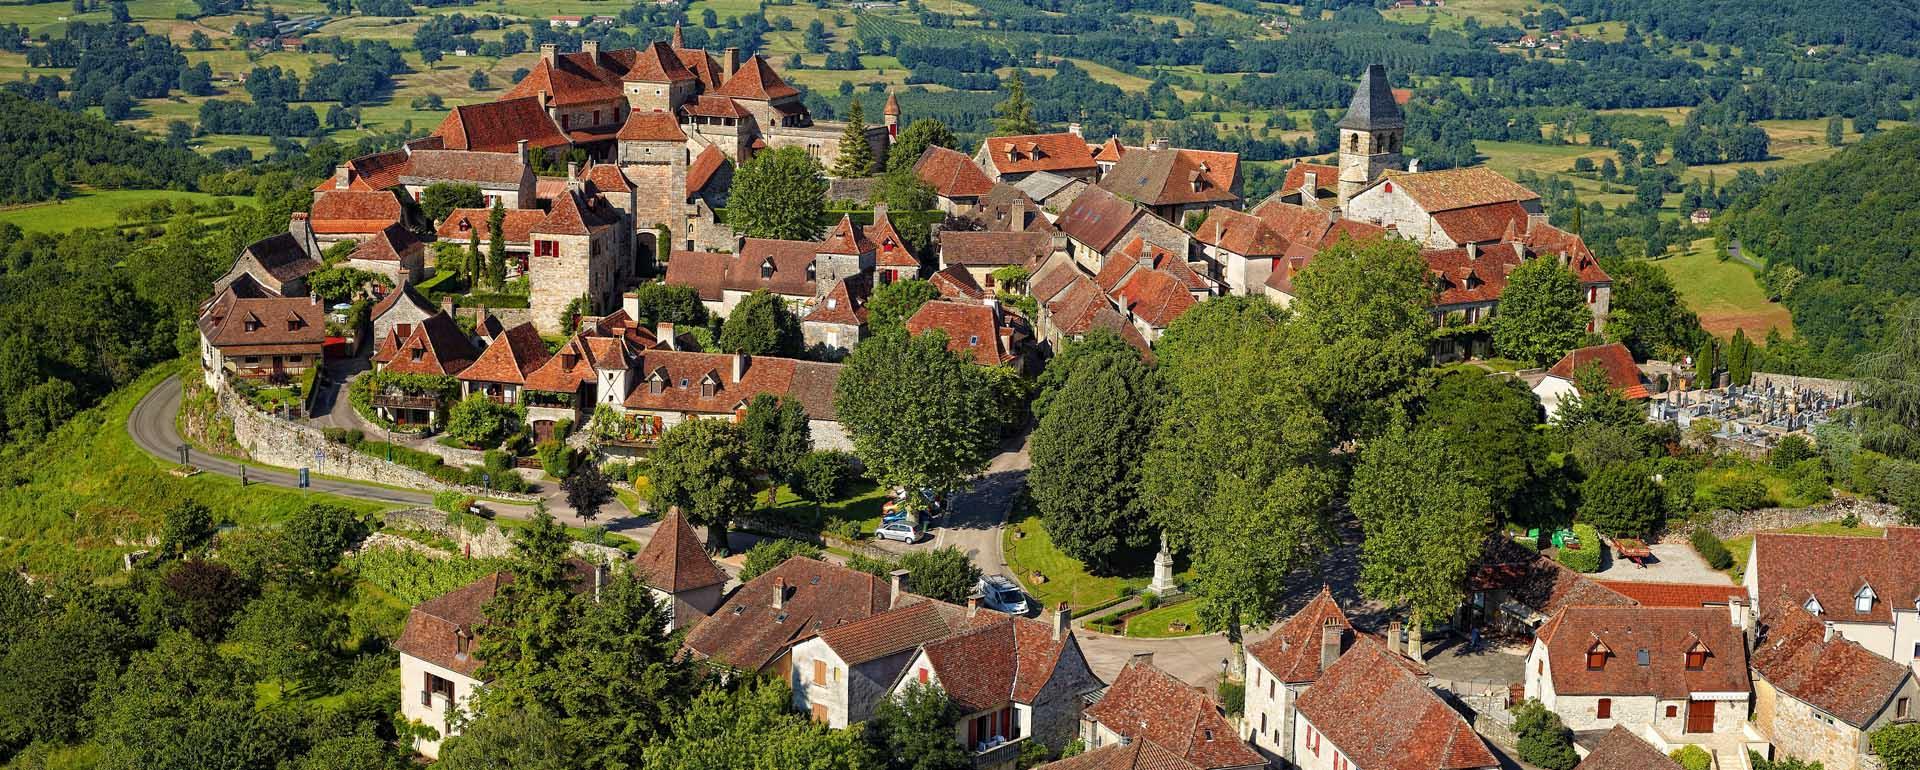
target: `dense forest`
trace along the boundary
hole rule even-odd
[[[94,116],[66,111],[0,90],[0,167],[9,171],[0,175],[0,204],[50,200],[66,196],[75,182],[103,188],[141,188],[194,189],[200,176],[219,170],[218,164],[187,149],[137,137],[134,132]]]

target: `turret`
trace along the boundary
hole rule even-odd
[[[901,112],[895,92],[889,90],[888,97],[883,109],[884,121],[890,138],[897,138],[899,131],[900,116]]]

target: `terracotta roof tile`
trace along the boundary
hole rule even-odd
[[[784,81],[762,55],[754,54],[743,61],[734,75],[728,78],[714,93],[718,96],[766,101],[798,95],[798,91]]]
[[[530,229],[530,233],[546,234],[585,235],[618,222],[618,214],[604,199],[597,195],[590,198],[581,191],[571,189],[556,197],[552,207],[542,221]]]
[[[1682,765],[1635,735],[1626,726],[1616,725],[1595,745],[1592,752],[1576,766],[1574,770],[1682,770]]]
[[[1324,585],[1322,591],[1299,611],[1285,621],[1266,639],[1246,646],[1247,653],[1252,656],[1275,677],[1287,684],[1311,683],[1321,675],[1320,660],[1321,629],[1328,625],[1335,625],[1352,630],[1352,624]]]
[[[410,230],[396,222],[386,226],[361,242],[350,254],[350,259],[386,262],[399,262],[406,256],[423,251],[426,246]]]
[[[569,141],[540,106],[536,97],[529,96],[454,107],[431,135],[440,138],[444,149],[517,154],[519,140],[527,140],[530,151],[569,145]]]
[[[1222,206],[1214,206],[1195,233],[1195,238],[1201,242],[1246,257],[1278,257],[1286,254],[1290,244],[1284,236],[1266,221],[1257,216]]]
[[[976,197],[987,194],[993,187],[994,181],[970,158],[959,151],[937,146],[929,146],[914,164],[914,172],[920,179],[933,187],[939,196],[947,198]]]
[[[497,336],[480,354],[473,364],[459,374],[459,379],[468,381],[523,384],[528,375],[545,364],[550,356],[540,335],[529,321],[506,330]]]
[[[317,194],[310,210],[309,222],[315,234],[372,234],[401,221],[405,211],[392,191],[326,190]]]
[[[929,282],[939,291],[941,297],[950,300],[978,300],[985,297],[986,293],[965,268],[957,265],[948,267],[936,272],[929,278]]]
[[[628,193],[636,189],[632,182],[626,176],[619,165],[608,163],[599,163],[588,168],[581,176],[591,185],[591,192],[600,195],[611,193]]]
[[[1383,175],[1381,183],[1398,184],[1422,209],[1432,213],[1505,202],[1521,202],[1539,200],[1537,194],[1484,165],[1434,171],[1410,172],[1389,170]]]
[[[1920,528],[1891,527],[1879,538],[1787,534],[1762,532],[1755,535],[1755,558],[1749,568],[1757,581],[1756,605],[1766,614],[1772,614],[1775,605],[1785,601],[1804,605],[1810,600],[1817,602],[1825,619],[1840,622],[1892,623],[1891,608],[1920,605],[1920,561],[1913,556],[1920,551]],[[1854,600],[1863,587],[1871,587],[1876,599],[1865,613],[1858,611]]]
[[[1621,343],[1608,344],[1579,348],[1569,352],[1549,369],[1549,374],[1569,381],[1575,380],[1578,371],[1589,364],[1596,363],[1602,367],[1612,387],[1623,391],[1643,386],[1641,370],[1634,364],[1630,351]],[[1644,388],[1640,394],[1644,398]]]
[[[725,583],[728,578],[707,555],[700,540],[677,508],[672,508],[660,523],[648,545],[631,561],[635,575],[651,587],[672,594]]]
[[[881,267],[891,267],[919,269],[920,263],[907,249],[904,240],[892,224],[890,219],[884,210],[875,211],[875,219],[873,223],[861,227],[863,237],[874,245],[876,252],[876,264]]]
[[[376,321],[404,300],[415,308],[424,316],[436,312],[435,306],[429,301],[418,293],[411,282],[407,280],[397,289],[386,294],[370,309],[370,319]]]
[[[1071,633],[1056,641],[1048,623],[982,610],[973,628],[922,646],[943,690],[967,713],[985,711],[1013,702],[1032,704],[1039,696],[1069,645],[1077,645]]]
[[[803,322],[836,324],[856,326],[865,325],[867,317],[866,302],[870,294],[871,281],[864,275],[854,275],[840,281],[802,318]]]
[[[817,245],[818,253],[853,255],[868,254],[876,251],[876,246],[867,236],[865,228],[853,224],[849,214],[843,214],[843,218],[829,230],[822,242]]]
[[[1034,770],[1205,770],[1150,740],[1135,740],[1126,744],[1113,744],[1092,750],[1076,756],[1037,766]]]
[[[1070,133],[1045,134],[990,137],[985,140],[983,151],[989,166],[1002,176],[1040,171],[1090,171],[1098,168],[1090,148],[1083,137]]]
[[[751,113],[730,98],[714,94],[702,94],[697,99],[681,106],[690,116],[744,119],[752,117]]]
[[[438,226],[437,234],[440,239],[464,243],[469,241],[473,231],[478,230],[483,245],[490,239],[489,220],[492,210],[485,208],[454,208]],[[506,208],[504,212],[502,227],[503,244],[529,244],[531,230],[546,218],[546,212],[538,209],[526,209]]]
[[[1068,207],[1056,224],[1063,233],[1098,252],[1104,253],[1110,249],[1141,212],[1134,204],[1099,186],[1089,186]]]
[[[404,182],[421,183],[437,181],[454,181],[500,185],[520,185],[528,174],[528,166],[514,153],[464,151],[460,150],[417,150],[412,153],[409,165],[398,177]]]
[[[1046,306],[1060,332],[1068,336],[1078,336],[1084,334],[1093,326],[1096,311],[1112,311],[1119,317],[1117,311],[1113,311],[1107,296],[1093,281],[1077,274],[1070,283]]]
[[[1035,267],[1052,252],[1052,236],[1044,231],[1005,232],[1001,231],[953,231],[940,233],[939,240],[941,260],[944,264],[975,267],[1023,266],[1031,269]]]
[[[1529,214],[1526,208],[1518,202],[1505,201],[1436,212],[1432,215],[1436,224],[1454,243],[1487,243],[1499,241],[1519,223],[1523,225],[1527,220]]]
[[[691,198],[704,189],[717,172],[726,164],[730,162],[717,145],[707,145],[688,167],[686,195]]]
[[[449,316],[443,313],[434,313],[417,324],[395,324],[380,342],[373,359],[383,364],[382,371],[406,374],[459,375],[479,357],[479,351]]]
[[[1499,762],[1471,726],[1410,670],[1410,663],[1364,635],[1342,654],[1296,702],[1300,714],[1357,767],[1373,770],[1459,770],[1500,767]]]
[[[325,340],[325,308],[318,300],[308,297],[241,298],[228,289],[213,300],[198,318],[199,327],[212,345],[220,349],[271,346],[320,346]]]
[[[716,612],[687,636],[686,647],[699,657],[737,670],[753,672],[765,669],[794,645],[811,638],[826,629],[871,616],[888,608],[890,588],[886,581],[866,573],[798,555],[741,586]],[[785,584],[784,606],[774,608],[776,582]]]
[[[696,80],[697,76],[685,64],[670,45],[664,41],[656,41],[635,51],[632,63],[622,77],[623,81],[663,83]]]
[[[623,403],[629,410],[731,414],[758,395],[767,394],[797,401],[811,420],[834,420],[833,396],[843,365],[766,356],[747,357],[743,376],[734,378],[735,355],[730,354],[654,349],[640,352],[633,367],[635,384]],[[717,379],[711,395],[703,395],[703,379]],[[660,382],[659,393],[652,390],[655,378]]]
[[[1151,741],[1202,768],[1264,766],[1265,758],[1238,737],[1237,731],[1214,701],[1205,694],[1149,663],[1136,659],[1127,664],[1099,701],[1086,709],[1085,716],[1112,731],[1135,741]]]
[[[813,297],[816,287],[811,268],[820,248],[818,242],[749,238],[744,240],[740,254],[697,252],[674,252],[669,260],[665,283],[694,287],[703,300],[716,301],[721,299],[723,290],[750,291],[763,288],[779,295]],[[771,275],[766,274],[770,265]]]
[[[1783,603],[1763,620],[1763,630],[1753,650],[1752,665],[1754,671],[1784,693],[1863,730],[1871,725],[1886,708],[1912,675],[1910,668],[1888,660],[1837,633],[1830,635],[1821,619],[1792,603]]]
[[[1002,333],[1012,337],[1013,331],[997,321],[998,309],[981,304],[934,300],[926,303],[905,323],[908,334],[917,335],[936,328],[946,334],[949,351],[971,358],[979,365],[992,366],[1010,361],[1016,356],[1002,341]]]
[[[401,175],[407,172],[411,165],[411,155],[403,150],[394,150],[360,157],[346,162],[353,180],[351,184],[352,189],[377,190],[397,186]]]
[[[504,95],[503,99],[535,97],[544,90],[549,96],[549,105],[567,106],[624,99],[622,77],[634,60],[636,52],[633,48],[601,52],[598,59],[584,52],[557,54],[552,66],[544,59],[537,60],[532,70]]]
[[[1655,696],[1664,699],[1685,699],[1691,692],[1747,692],[1749,688],[1747,655],[1743,636],[1725,609],[1574,606],[1563,609],[1539,628],[1535,637],[1545,645],[1555,691],[1565,695]],[[1687,651],[1702,643],[1708,653],[1703,669],[1690,671],[1686,666]],[[1598,644],[1604,645],[1609,657],[1600,670],[1588,668],[1588,653]],[[1648,651],[1648,666],[1637,665],[1638,651]]]
[[[1745,587],[1734,585],[1714,585],[1616,580],[1595,580],[1597,584],[1647,607],[1695,608],[1706,606],[1727,606],[1732,598],[1746,599]]]
[[[498,593],[500,587],[512,579],[508,573],[500,571],[411,608],[404,630],[394,645],[400,652],[471,677],[476,675],[481,663],[472,653],[475,645],[473,634],[486,620],[482,608]],[[467,641],[464,646],[457,641],[457,634],[466,634]]]
[[[632,141],[684,142],[687,138],[676,117],[668,112],[657,110],[642,111],[636,110],[629,114],[627,119],[616,135],[618,140]]]
[[[923,644],[945,638],[968,628],[986,624],[1004,616],[990,611],[980,612],[973,618],[967,617],[967,608],[936,600],[905,597],[915,599],[869,617],[822,630],[820,636],[844,663],[853,666],[911,650]]]
[[[1112,168],[1102,175],[1099,185],[1149,206],[1236,202],[1241,198],[1235,191],[1239,161],[1237,153],[1180,149],[1149,149],[1129,150]]]
[[[1339,169],[1335,166],[1305,163],[1296,163],[1288,168],[1280,193],[1284,194],[1298,191],[1306,185],[1306,174],[1311,173],[1315,174],[1316,190],[1335,190],[1338,186]]]
[[[524,387],[530,390],[553,393],[576,393],[583,384],[595,382],[598,376],[596,367],[612,370],[627,369],[626,355],[630,352],[620,347],[618,339],[601,338],[601,344],[594,345],[584,331],[569,339],[558,351],[525,377]]]
[[[1536,220],[1529,220],[1524,232],[1517,234],[1535,252],[1542,255],[1567,255],[1569,266],[1584,283],[1608,283],[1612,279],[1601,267],[1581,237]]]

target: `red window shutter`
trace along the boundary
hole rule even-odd
[[[1597,700],[1597,709],[1596,718],[1603,719],[1611,719],[1611,698],[1602,698]]]
[[[920,668],[917,672],[919,682],[925,684],[929,682],[928,671],[924,668]]]

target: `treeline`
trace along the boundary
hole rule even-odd
[[[218,170],[217,164],[190,151],[139,137],[131,131],[94,116],[63,111],[10,92],[0,91],[0,167],[12,172],[0,175],[0,203],[19,203],[52,200],[71,193],[70,183],[81,182],[107,187],[192,189],[200,176]]]
[[[1903,0],[1807,0],[1785,3],[1768,0],[1708,0],[1682,4],[1661,0],[1568,0],[1562,4],[1569,14],[1599,21],[1628,20],[1674,40],[1737,45],[1768,45],[1775,41],[1792,41],[1801,45],[1827,45],[1844,46],[1871,53],[1890,53],[1911,56],[1920,55],[1920,8]]]
[[[26,49],[27,65],[36,68],[73,68],[66,78],[66,87],[71,90],[70,103],[80,107],[106,104],[113,93],[119,99],[148,99],[165,97],[179,85],[182,73],[187,67],[186,58],[164,35],[148,35],[142,27],[117,23],[105,24],[77,22],[68,25],[62,37]]]

